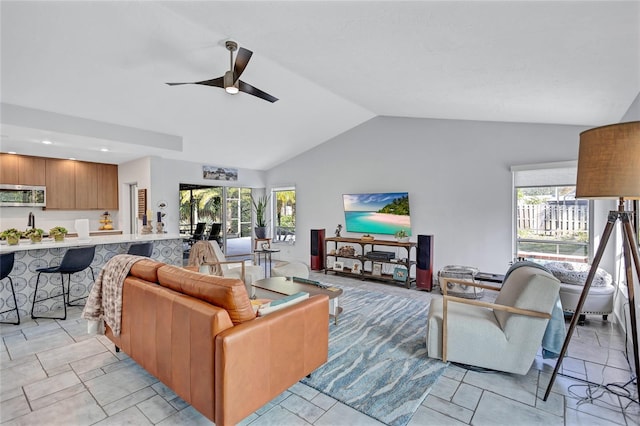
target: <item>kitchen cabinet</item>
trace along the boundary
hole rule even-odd
[[[18,155],[6,154],[2,153],[4,154],[0,154],[0,183],[5,184],[19,184],[18,179]]]
[[[6,154],[0,154],[0,183],[5,184],[16,184],[23,185],[44,186],[46,183],[46,162],[44,158],[18,155],[12,154]]]
[[[75,209],[82,210],[99,209],[98,200],[98,164],[95,163],[76,161],[75,164]]]
[[[19,184],[39,186],[46,186],[46,161],[44,158],[27,156],[19,156],[18,167]]]
[[[97,163],[97,203],[99,209],[110,210],[118,210],[118,169],[117,165]]]
[[[118,210],[118,170],[116,165],[77,161],[47,159],[47,208],[54,209],[79,210]],[[63,200],[59,199],[59,194],[68,194],[68,199]],[[51,162],[52,171],[49,171],[49,162]]]
[[[61,209],[72,210],[76,209],[76,189],[75,161],[71,160],[56,159],[46,158],[46,184],[47,190],[46,199],[47,209]]]
[[[0,183],[40,186],[46,186],[46,209],[69,210],[118,210],[118,165],[79,161],[28,156],[1,153],[0,158]]]

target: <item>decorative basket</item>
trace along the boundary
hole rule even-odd
[[[438,272],[439,281],[442,293],[442,288],[444,285],[444,278],[454,278],[471,282],[475,282],[475,275],[479,272],[479,268],[457,265],[447,265]],[[447,295],[464,298],[475,299],[482,297],[483,293],[483,289],[481,288],[455,283],[447,283]]]

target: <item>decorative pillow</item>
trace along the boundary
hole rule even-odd
[[[309,298],[309,293],[305,292],[299,292],[292,295],[284,297],[284,298],[272,301],[268,306],[261,306],[258,310],[258,316],[264,316],[271,313],[282,309],[289,306],[293,305],[302,301]]]
[[[547,262],[544,266],[558,279],[563,283],[583,286],[586,281],[591,265],[584,263],[560,262]],[[593,287],[604,287],[612,284],[612,276],[603,269],[598,268],[594,277],[592,284]]]

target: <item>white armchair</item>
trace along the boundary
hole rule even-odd
[[[491,290],[498,290],[499,294],[494,303],[448,296],[446,284],[442,288],[444,295],[442,299],[432,299],[428,316],[426,345],[429,357],[518,374],[527,374],[541,345],[545,331],[558,297],[560,282],[546,271],[530,266],[523,266],[513,270],[500,288],[482,284],[464,282],[464,284]],[[456,284],[456,279],[444,279]]]

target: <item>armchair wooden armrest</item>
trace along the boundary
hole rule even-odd
[[[447,278],[443,278],[445,285],[441,287],[444,295],[446,295],[448,290],[447,289],[447,284],[450,282],[456,284],[460,284],[480,288],[496,291],[500,291],[500,287],[484,284],[479,283],[474,281],[470,281],[463,279]]]
[[[247,257],[251,256],[251,257],[255,254],[251,253],[247,253],[243,254],[235,254],[225,255],[226,258],[241,257]]]
[[[551,315],[545,312],[530,310],[497,304],[489,302],[485,302],[477,300],[468,299],[452,296],[444,296],[443,299],[448,302],[448,301],[483,307],[507,312],[522,315],[548,319],[551,318]]]

